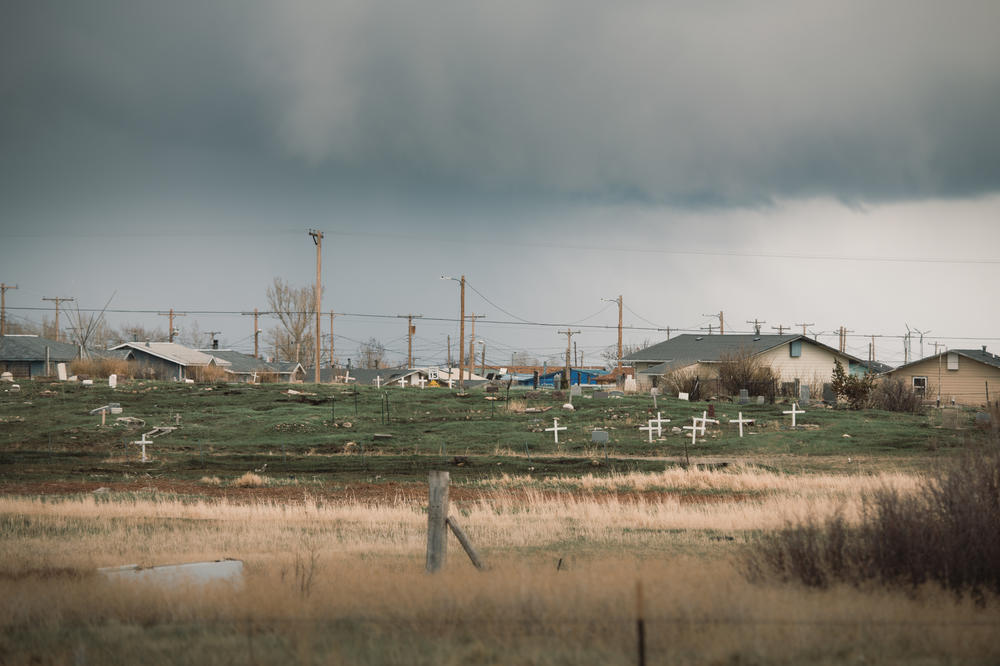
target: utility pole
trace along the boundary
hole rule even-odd
[[[333,310],[330,310],[330,367],[333,368]]]
[[[766,323],[766,321],[758,321],[756,318],[752,321],[748,320],[745,322],[754,326],[755,335],[760,335],[761,325]]]
[[[481,375],[486,376],[485,369],[485,353],[486,345],[485,340],[480,340],[480,342],[482,349],[481,371]]]
[[[254,313],[254,356],[259,359],[259,337],[261,331],[259,327],[258,322],[259,313],[257,308],[255,308]]]
[[[320,383],[320,360],[321,344],[320,340],[321,332],[321,289],[322,239],[325,237],[322,231],[310,229],[309,233],[316,247],[317,252],[316,269],[315,314],[315,358],[314,383]]]
[[[938,347],[940,346],[944,346],[943,342],[938,341],[934,341],[932,344],[934,345],[934,351],[935,357],[938,353]]]
[[[0,283],[0,336],[6,335],[6,318],[5,295],[7,290],[12,289],[18,289],[18,285],[9,285],[5,283]]]
[[[842,326],[840,328],[840,338],[839,351],[844,354],[846,350],[846,338],[848,333],[853,333],[855,330],[849,330]]]
[[[413,318],[422,318],[424,315],[418,315],[409,314],[405,315],[397,315],[397,318],[407,318],[408,322],[407,334],[408,340],[408,355],[407,368],[413,368],[412,345],[412,338],[415,332],[415,327],[412,323]]]
[[[450,333],[447,336],[447,363],[449,370],[449,376],[450,374],[450,370],[452,361],[451,352],[451,348]]]
[[[171,307],[167,313],[161,312],[156,313],[160,316],[168,316],[168,324],[169,328],[168,335],[168,341],[172,343],[175,335],[174,321],[174,317],[187,316],[182,313],[175,313]]]
[[[617,370],[620,372],[622,366],[623,346],[623,298],[621,294],[615,299],[602,299],[602,301],[615,302],[618,304],[618,317],[617,364]]]
[[[667,334],[667,340],[671,339],[670,338],[671,332],[671,327],[667,327],[665,328],[657,328],[657,331],[660,332],[665,331]]]
[[[783,335],[784,330],[788,329],[790,327],[783,327],[785,326],[779,324],[778,326],[772,326],[771,329],[773,330],[777,330],[779,335]]]
[[[925,335],[932,331],[928,330],[922,331],[914,328],[913,330],[919,334],[920,354],[921,360],[924,356],[924,352],[923,341]],[[935,354],[937,347],[935,342]]]
[[[221,331],[207,331],[206,333],[210,338],[210,347],[214,349],[217,344],[215,337],[216,335],[221,333]]]
[[[710,323],[707,327],[700,327],[700,330],[707,330],[709,335],[712,335],[713,327],[712,323],[711,325]]]
[[[579,367],[578,355],[577,350],[577,344],[574,340],[573,345],[573,364]]]
[[[469,378],[471,378],[474,372],[474,360],[475,352],[474,354],[475,332],[475,323],[477,318],[484,318],[488,315],[483,314],[477,315],[472,313],[466,316],[471,320],[471,325],[469,355],[468,362],[469,360]]]
[[[51,301],[55,303],[55,327],[56,331],[55,338],[56,342],[60,340],[59,317],[59,307],[61,302],[73,302],[76,298],[66,297],[43,297],[42,301]]]
[[[807,334],[807,327],[809,326],[816,325],[813,323],[797,323],[794,325],[798,326],[802,326],[803,334],[801,335],[806,336]]]
[[[725,312],[721,311],[717,314],[704,314],[701,316],[707,317],[711,317],[719,319],[719,329],[720,335],[724,335],[724,313]],[[709,333],[711,335],[711,329]]]
[[[558,331],[559,334],[567,334],[566,362],[565,373],[566,384],[567,388],[570,384],[571,374],[570,358],[571,342],[572,335],[582,332],[579,330],[573,331],[569,329],[565,331]]]

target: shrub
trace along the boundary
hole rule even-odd
[[[750,350],[744,349],[731,354],[725,354],[719,359],[718,374],[720,392],[726,395],[737,395],[741,389],[747,389],[751,395],[764,395],[773,401],[776,381],[776,376],[770,365],[766,365],[759,357],[754,356]]]
[[[844,398],[848,403],[851,409],[862,409],[868,406],[874,383],[874,375],[867,373],[860,377],[846,374],[840,361],[835,359],[835,366],[832,378],[832,387],[837,396]]]
[[[911,413],[916,413],[920,411],[922,404],[921,398],[908,383],[899,378],[887,378],[881,380],[875,387],[871,395],[871,403],[873,407],[887,411]]]
[[[247,472],[240,477],[236,479],[233,483],[234,486],[243,488],[254,487],[262,487],[267,485],[268,478],[252,472]]]
[[[745,572],[753,579],[774,575],[783,580],[797,580],[808,586],[822,588],[839,581],[858,585],[871,580],[889,586],[914,588],[930,581],[958,594],[967,593],[983,604],[988,594],[1000,595],[1000,483],[1000,453],[994,451],[967,455],[926,480],[917,492],[907,493],[884,487],[865,499],[860,525],[850,526],[840,513],[820,522],[810,520],[761,538],[745,556]]]
[[[71,374],[87,376],[93,378],[106,378],[115,373],[119,378],[127,378],[132,376],[132,366],[126,361],[121,359],[99,358],[90,358],[88,359],[77,359],[70,362],[69,369]]]
[[[701,384],[701,381],[699,377],[683,369],[669,372],[661,376],[660,386],[672,394],[688,393],[691,400],[697,400]]]

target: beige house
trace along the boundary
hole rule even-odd
[[[809,384],[817,388],[831,380],[836,358],[851,374],[863,374],[867,367],[862,360],[802,335],[702,335],[684,334],[625,356],[622,361],[635,368],[637,384],[640,389],[647,389],[655,385],[657,378],[672,372],[681,372],[709,380],[717,378],[719,362],[725,357],[748,352],[773,369],[779,382]]]
[[[981,350],[951,350],[907,364],[886,373],[886,376],[901,379],[911,386],[928,401],[976,406],[986,404],[988,394],[990,402],[1000,399],[1000,356],[987,352],[984,345]]]

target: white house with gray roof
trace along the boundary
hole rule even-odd
[[[130,350],[131,360],[147,370],[149,374],[158,378],[182,380],[187,379],[194,369],[211,366],[226,367],[231,364],[227,361],[176,343],[166,342],[126,342],[112,348],[112,350]]]
[[[864,361],[802,335],[789,334],[785,335],[705,335],[683,334],[623,357],[623,363],[635,368],[637,382],[641,389],[654,386],[654,378],[674,372],[678,372],[700,377],[705,380],[717,378],[719,364],[724,358],[746,352],[772,368],[780,382],[799,382],[803,384],[820,384],[830,381],[834,368],[834,359],[839,360],[847,372],[863,372]]]

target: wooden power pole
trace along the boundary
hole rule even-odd
[[[65,302],[73,302],[76,298],[66,297],[43,297],[42,301],[51,301],[55,303],[55,325],[56,333],[55,340],[59,342],[61,338],[59,326],[59,311],[60,303]]]
[[[422,318],[423,315],[406,314],[408,315],[397,315],[398,318],[406,318],[408,322],[407,332],[408,342],[408,352],[407,367],[408,369],[413,367],[412,347],[412,341],[415,331],[415,327],[411,321],[415,318]]]
[[[778,326],[771,326],[772,330],[777,330],[779,335],[783,335],[784,330],[788,329],[789,328],[779,324]]]
[[[187,316],[182,313],[175,313],[172,308],[167,312],[158,312],[158,316],[168,316],[168,324],[169,328],[168,335],[168,341],[172,343],[174,339],[175,332],[174,323],[174,317]]]
[[[315,365],[314,374],[314,383],[320,383],[321,328],[321,300],[322,290],[321,275],[322,253],[322,239],[325,237],[322,231],[310,229],[309,233],[316,247],[317,254],[316,263],[316,277],[315,300],[314,308],[315,314],[315,354],[314,361]]]
[[[329,360],[331,369],[335,366],[334,349],[334,330],[333,328],[335,312],[332,309],[329,313],[330,323],[330,353],[329,357],[330,361]]]
[[[0,283],[0,336],[6,335],[6,316],[5,295],[7,290],[12,289],[18,289],[18,285],[9,285],[5,283]]]
[[[725,312],[721,311],[717,314],[704,314],[701,316],[717,318],[719,321],[719,329],[720,335],[724,335],[724,313]],[[711,328],[708,333],[711,334]]]
[[[469,341],[469,355],[468,359],[469,369],[469,378],[471,378],[474,372],[474,365],[475,355],[474,351],[475,337],[475,323],[477,318],[484,318],[488,315],[483,314],[477,315],[473,313],[466,316],[471,320],[471,329]]]
[[[258,322],[259,315],[257,307],[254,311],[254,356],[259,359],[259,338],[261,330],[260,330]]]
[[[565,367],[565,372],[566,386],[570,386],[571,374],[570,358],[571,348],[571,339],[573,335],[581,333],[580,329],[575,331],[567,329],[566,331],[558,331],[558,333],[567,335],[567,343]]]
[[[797,323],[794,325],[798,326],[802,326],[803,336],[807,335],[807,327],[809,326],[816,325],[813,323]]]
[[[755,335],[761,335],[761,325],[767,323],[766,321],[760,321],[755,318],[753,321],[747,320],[746,323],[754,325],[754,329]]]

